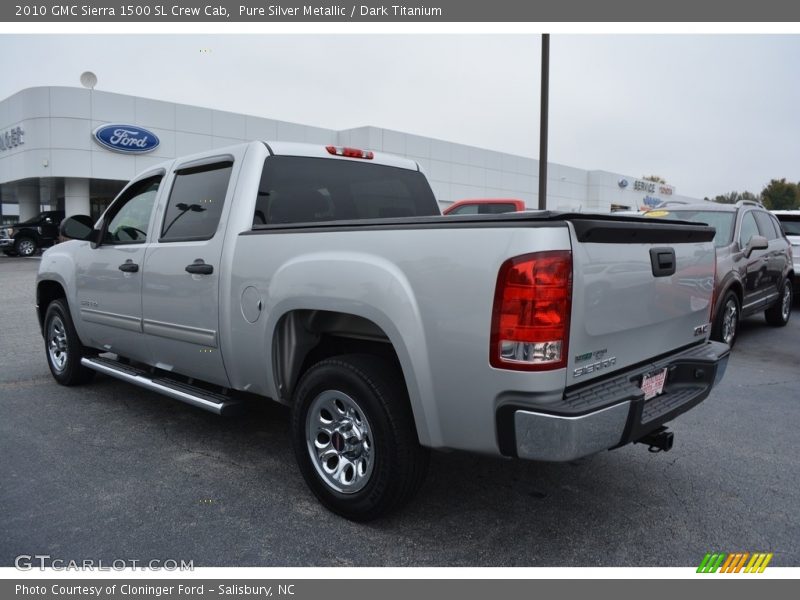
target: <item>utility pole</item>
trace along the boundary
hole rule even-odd
[[[548,134],[548,108],[549,86],[549,34],[542,34],[541,65],[541,90],[540,113],[540,139],[539,162],[539,177],[538,208],[543,211],[546,207],[547,175],[547,156]]]

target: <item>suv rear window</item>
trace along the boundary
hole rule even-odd
[[[438,205],[425,177],[417,171],[357,161],[300,157],[273,156],[265,159],[253,220],[253,226],[343,220],[374,219],[400,217],[430,216],[439,214]]]

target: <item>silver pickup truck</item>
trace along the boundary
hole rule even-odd
[[[451,449],[545,461],[566,461],[633,442],[668,451],[673,437],[664,424],[706,398],[723,374],[729,349],[708,339],[715,266],[712,227],[687,223],[546,212],[442,217],[428,183],[414,161],[351,148],[254,142],[169,161],[145,172],[127,185],[96,223],[82,216],[65,219],[60,232],[70,240],[45,251],[37,279],[37,308],[50,370],[59,384],[82,384],[99,372],[217,413],[226,414],[252,399],[270,399],[291,406],[291,435],[299,467],[310,488],[328,508],[352,520],[369,520],[397,508],[413,496],[425,476],[429,449]]]

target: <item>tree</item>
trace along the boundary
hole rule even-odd
[[[654,182],[660,184],[666,184],[666,180],[660,176],[658,175],[650,175],[648,176],[644,176],[643,175],[642,180]]]
[[[762,201],[765,207],[771,210],[790,210],[800,207],[800,200],[798,184],[786,181],[783,177],[781,180],[772,179],[768,185],[764,188],[761,194]]]
[[[735,204],[740,201],[745,200],[758,202],[758,197],[754,194],[748,191],[741,192],[733,191],[732,192],[715,196],[712,200],[715,202],[725,204]]]

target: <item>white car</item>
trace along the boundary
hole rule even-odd
[[[797,274],[800,268],[800,210],[777,210],[771,211],[778,219],[784,232],[792,247],[794,269]],[[800,277],[795,280],[795,290],[800,289]]]

